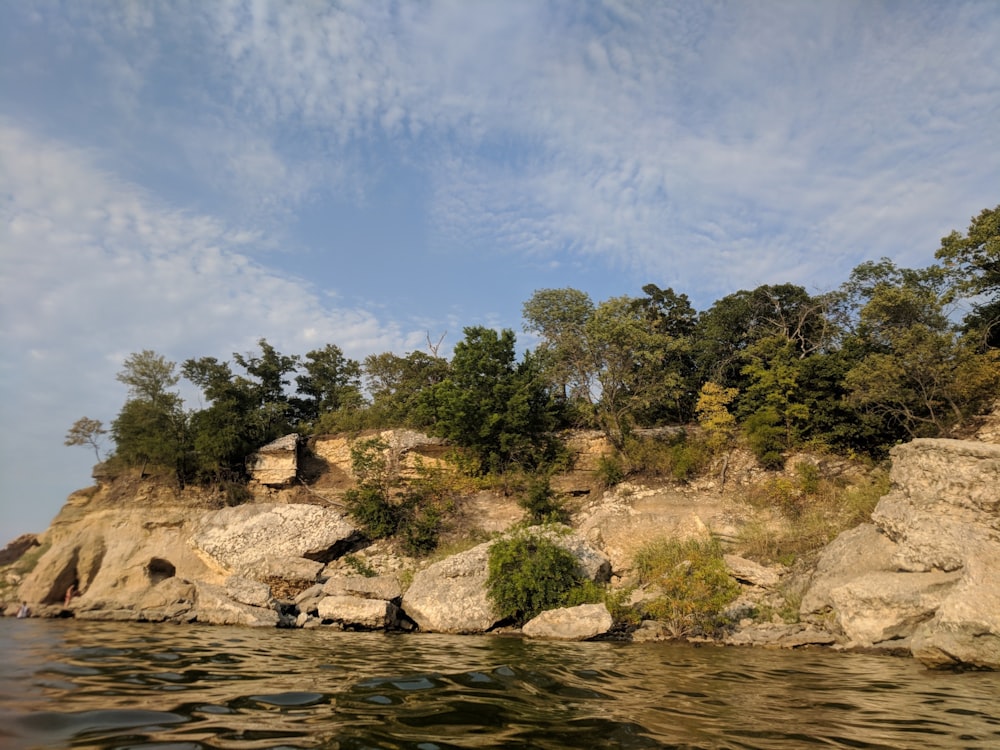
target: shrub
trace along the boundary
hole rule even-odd
[[[724,608],[739,595],[739,587],[729,574],[724,562],[721,548],[717,541],[686,540],[682,541],[665,539],[644,546],[637,552],[634,562],[641,583],[655,585],[663,594],[645,605],[646,613],[654,619],[664,622],[675,636],[710,635],[725,626]]]
[[[622,482],[625,477],[625,470],[619,457],[615,455],[602,455],[598,461],[596,472],[597,477],[603,487],[610,488]]]
[[[349,514],[365,531],[374,540],[394,535],[401,525],[403,514],[402,508],[393,502],[387,493],[376,487],[362,486],[347,491],[344,495],[344,501]]]
[[[544,536],[525,530],[495,542],[489,549],[489,573],[487,581],[487,593],[498,615],[521,624],[543,611],[566,605],[573,593],[583,582],[574,556]]]
[[[750,449],[764,468],[775,470],[783,468],[784,464],[784,457],[782,452],[785,446],[785,432],[781,425],[781,418],[773,408],[764,408],[751,415],[744,424],[744,431]]]
[[[518,504],[528,513],[530,521],[534,523],[555,522],[564,521],[566,515],[560,504],[556,499],[548,477],[542,476],[530,480],[526,489],[518,500]]]

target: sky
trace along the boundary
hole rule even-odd
[[[0,0],[0,543],[46,528],[71,491],[90,485],[94,451],[62,445],[68,428],[83,415],[110,425],[128,394],[115,377],[128,354],[151,348],[171,361],[252,352],[262,336],[284,354],[303,354],[331,342],[358,361],[371,353],[420,351],[440,339],[446,355],[468,325],[512,328],[526,348],[520,309],[536,289],[574,287],[598,302],[620,295],[640,296],[647,282],[686,294],[698,311],[736,290],[789,281],[816,293],[839,286],[858,263],[885,256],[908,268],[929,265],[942,237],[1000,201],[1000,2],[859,1],[427,0],[408,2],[301,0]],[[190,409],[205,406],[191,389],[182,392]]]

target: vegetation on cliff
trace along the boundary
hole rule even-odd
[[[357,363],[332,343],[301,356],[282,354],[262,338],[257,353],[234,354],[231,363],[204,356],[176,364],[149,350],[127,357],[118,378],[129,389],[126,402],[109,427],[115,446],[112,460],[122,465],[168,467],[180,482],[237,482],[245,478],[245,457],[259,446],[292,430],[303,434],[409,425],[446,438],[464,451],[466,472],[472,476],[522,471],[544,473],[565,458],[555,437],[561,428],[600,428],[618,451],[605,467],[610,481],[644,470],[664,471],[681,480],[742,439],[765,466],[780,467],[789,451],[804,445],[879,457],[894,443],[914,437],[947,435],[994,400],[1000,388],[1000,231],[1000,206],[975,217],[967,233],[945,237],[937,256],[944,264],[921,269],[900,268],[887,259],[860,264],[837,290],[814,294],[795,284],[766,285],[729,294],[702,311],[695,311],[685,294],[647,283],[639,297],[623,296],[595,303],[580,289],[542,289],[524,303],[524,327],[538,342],[518,357],[515,332],[468,326],[450,361],[432,352],[381,353]],[[678,438],[663,458],[638,437],[638,428],[698,422],[704,427],[698,438]],[[96,448],[105,429],[100,421],[84,417],[71,427],[66,443]],[[176,387],[182,376],[202,391],[204,408],[186,409]],[[963,300],[972,305],[959,321],[954,305]]]

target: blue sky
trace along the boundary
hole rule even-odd
[[[886,255],[905,267],[928,265],[941,237],[999,201],[1000,185],[1000,3],[983,2],[773,2],[581,2],[230,0],[79,2],[0,0],[0,526],[0,545],[22,532],[43,530],[72,490],[88,485],[93,453],[62,445],[67,428],[81,415],[111,423],[127,394],[114,377],[128,353],[151,348],[173,360],[251,351],[261,336],[288,355],[335,343],[351,357],[424,348],[428,335],[450,350],[467,324],[521,329],[520,307],[535,289],[574,286],[599,300],[640,291],[647,282],[688,294],[698,310],[736,289],[793,281],[814,292],[838,286],[858,263]]]

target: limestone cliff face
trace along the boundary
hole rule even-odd
[[[811,586],[802,600],[801,613],[804,618],[832,617],[835,626],[852,645],[908,649],[929,667],[958,666],[1000,669],[1000,445],[958,440],[920,439],[892,449],[892,491],[880,501],[872,516],[873,523],[844,533],[823,552]]]

